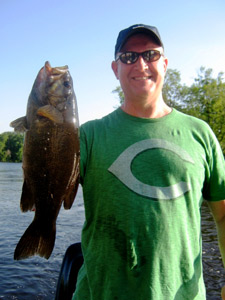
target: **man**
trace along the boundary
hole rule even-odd
[[[163,101],[162,88],[168,62],[164,52],[164,47],[158,31],[155,27],[139,24],[130,27],[120,32],[115,49],[115,59],[112,63],[112,68],[122,87],[125,99],[121,107],[102,119],[89,122],[81,126],[81,183],[83,187],[86,220],[82,232],[82,247],[84,258],[84,263],[79,273],[76,291],[72,299],[82,300],[206,300],[202,271],[200,208],[204,197],[208,201],[217,224],[222,255],[225,260],[224,249],[225,241],[224,230],[225,202],[220,200],[225,199],[225,169],[223,155],[218,142],[207,124],[195,118],[183,114],[171,108]]]

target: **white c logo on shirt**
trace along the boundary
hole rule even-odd
[[[195,163],[187,152],[177,145],[167,141],[160,139],[148,139],[136,143],[132,145],[125,150],[121,154],[108,169],[111,173],[115,175],[118,179],[130,189],[138,194],[146,197],[158,199],[163,200],[167,200],[176,198],[182,195],[187,192],[191,189],[190,184],[182,181],[170,186],[166,187],[151,186],[142,182],[135,178],[131,171],[131,163],[135,157],[143,151],[156,148],[160,148],[165,149],[171,151],[177,155],[183,160],[193,164]]]

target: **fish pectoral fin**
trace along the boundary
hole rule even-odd
[[[26,212],[30,210],[34,210],[35,206],[34,199],[33,201],[32,193],[29,188],[29,186],[26,180],[27,179],[25,179],[23,184],[21,198],[20,203],[20,207],[22,212]]]
[[[13,127],[14,129],[14,131],[23,132],[27,131],[28,129],[27,120],[26,116],[22,117],[21,117],[15,120],[10,123],[10,127]]]
[[[63,123],[63,116],[61,112],[57,110],[54,106],[50,105],[46,105],[41,107],[37,110],[37,114],[40,116],[45,117],[52,121],[56,123]]]
[[[71,208],[76,196],[80,181],[79,169],[80,170],[79,158],[77,158],[77,161],[75,169],[73,174],[72,179],[69,184],[68,187],[68,188],[70,191],[64,199],[64,204],[63,202],[64,208],[65,209],[69,209]]]
[[[64,200],[64,209],[68,210],[69,209],[71,208],[76,196],[79,185],[79,180],[77,180],[73,188],[73,189],[69,195],[67,195],[67,196]]]

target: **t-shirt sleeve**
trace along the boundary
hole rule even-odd
[[[86,137],[85,132],[82,126],[81,125],[80,132],[80,151],[81,155],[80,160],[80,182],[82,186],[85,174],[87,159],[87,141]]]
[[[214,134],[211,131],[211,145],[207,148],[209,148],[208,158],[208,162],[206,170],[205,179],[203,190],[203,198],[209,201],[215,201],[224,200],[225,198],[225,162],[223,153],[219,143]]]

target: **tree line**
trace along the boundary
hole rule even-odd
[[[210,68],[201,67],[198,72],[196,77],[190,86],[181,83],[181,76],[180,72],[174,69],[168,69],[165,77],[163,89],[163,98],[168,105],[177,109],[185,113],[201,119],[208,123],[216,135],[225,156],[225,90],[224,73],[220,72],[215,78],[213,75],[213,70]],[[124,100],[124,96],[120,87],[118,87],[112,92],[117,94],[121,104]]]
[[[5,132],[5,133],[0,134],[0,161],[3,162],[21,162],[22,160],[23,145],[24,135],[20,133],[9,132]]]
[[[174,69],[168,69],[165,78],[163,90],[163,98],[168,105],[188,114],[202,119],[208,123],[214,132],[218,139],[222,148],[224,155],[225,155],[225,96],[225,90],[224,73],[220,72],[215,78],[213,75],[213,70],[202,67],[199,70],[197,75],[193,82],[190,86],[181,83],[181,76],[180,72]],[[24,135],[19,133],[10,132],[0,133],[0,162],[22,162],[22,157]],[[121,87],[118,87],[112,92],[116,94],[121,104],[124,100],[124,96]]]

